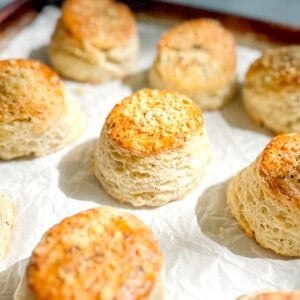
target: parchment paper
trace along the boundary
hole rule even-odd
[[[115,104],[123,98],[140,88],[147,86],[146,73],[154,58],[156,51],[156,44],[162,33],[174,24],[164,21],[139,20],[139,32],[141,43],[141,53],[136,73],[122,81],[117,80],[97,85],[81,84],[64,81],[77,98],[86,114],[86,131],[76,142],[64,149],[48,156],[34,159],[24,159],[0,163],[0,190],[12,198],[16,205],[16,218],[9,252],[0,263],[0,300],[10,300],[23,273],[28,258],[33,248],[47,229],[64,218],[85,209],[101,205],[109,205],[123,209],[137,216],[150,226],[163,249],[165,262],[167,283],[167,299],[187,300],[191,299],[233,299],[238,295],[263,289],[300,289],[300,260],[284,258],[260,247],[240,230],[225,205],[225,192],[228,180],[244,167],[250,164],[269,141],[272,136],[267,130],[256,128],[242,108],[239,97],[223,109],[219,111],[204,113],[205,124],[212,146],[213,158],[204,179],[198,188],[184,199],[153,209],[140,208],[136,209],[116,202],[103,191],[90,170],[90,159],[97,139],[106,116]],[[46,49],[51,34],[60,11],[53,7],[46,7],[30,26],[21,31],[1,54],[0,58],[15,58],[19,57],[38,59],[48,64]],[[241,83],[247,67],[260,53],[254,49],[238,46],[238,76]]]

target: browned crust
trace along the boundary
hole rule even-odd
[[[295,46],[289,46],[270,49],[266,50],[260,58],[259,58],[252,64],[247,72],[245,83],[247,87],[252,87],[256,89],[265,89],[277,91],[278,90],[294,91],[296,89],[300,89],[300,46],[293,45]]]
[[[102,207],[88,210],[67,218],[50,229],[34,250],[30,259],[27,269],[27,276],[28,286],[35,299],[147,299],[153,288],[162,265],[162,254],[158,244],[149,228],[144,223],[134,216],[110,207]]]
[[[177,26],[171,29],[163,35],[158,44],[158,59],[157,63],[161,77],[168,81],[172,81],[177,87],[185,86],[186,89],[193,91],[204,90],[213,92],[217,89],[223,88],[235,76],[236,62],[236,47],[235,42],[231,34],[220,23],[215,20],[204,18],[200,18],[183,22]],[[178,52],[178,56],[172,55],[167,61],[165,57],[170,57],[168,54],[170,50]],[[199,53],[196,57],[197,51]]]
[[[62,24],[73,38],[82,42],[87,41],[98,48],[109,49],[126,45],[128,42],[136,32],[136,23],[134,15],[129,8],[124,4],[113,1],[105,0],[67,0],[62,7]]]
[[[216,20],[205,18],[200,18],[198,19],[188,20],[171,29],[163,35],[159,42],[158,47],[159,52],[165,48],[169,48],[177,50],[203,49],[209,52],[216,58],[224,62],[224,66],[231,72],[235,69],[236,62],[235,57],[235,43],[231,34]]]
[[[300,291],[294,291],[290,292],[268,292],[260,294],[255,297],[255,300],[299,300],[300,298]]]
[[[300,132],[297,133],[280,135],[273,138],[263,151],[261,158],[261,162],[260,166],[261,174],[274,193],[278,193],[282,195],[288,196],[289,202],[300,207]]]
[[[4,60],[0,61],[0,125],[8,124],[15,121],[27,121],[32,123],[38,131],[44,129],[59,115],[63,113],[65,109],[64,100],[64,91],[62,83],[58,75],[49,68],[41,63],[37,61],[21,59],[13,59],[11,60]]]
[[[183,147],[187,140],[196,135],[201,135],[203,132],[203,123],[202,114],[199,108],[187,97],[173,92],[144,89],[131,96],[124,99],[118,104],[113,109],[106,119],[106,129],[112,141],[121,148],[138,155],[155,155],[167,151],[173,151]]]

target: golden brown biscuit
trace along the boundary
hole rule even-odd
[[[5,194],[1,193],[0,194],[0,259],[7,253],[12,233],[12,228],[14,223],[15,213],[15,208],[10,198],[8,198]]]
[[[63,5],[61,17],[58,21],[49,46],[48,52],[50,60],[54,68],[64,77],[78,81],[97,83],[116,78],[123,77],[133,71],[137,58],[139,45],[137,33],[135,17],[128,7],[124,4],[113,1],[103,0],[66,0]]]
[[[173,92],[153,90],[146,89],[126,98],[114,107],[106,120],[94,154],[93,169],[95,174],[105,191],[120,202],[128,202],[136,206],[146,205],[151,206],[158,206],[173,200],[180,199],[197,186],[201,180],[210,157],[209,141],[203,127],[203,120],[201,110],[187,97]]]
[[[160,248],[150,229],[137,217],[110,207],[102,207],[88,210],[67,218],[47,231],[42,239],[33,251],[26,270],[25,278],[15,294],[15,299],[49,299],[89,299],[109,300],[118,299],[163,299],[162,281],[163,259]]]
[[[264,247],[286,256],[300,256],[300,131],[299,133],[280,135],[273,138],[263,151],[251,165],[243,170],[232,179],[228,187],[227,196],[227,201],[233,215],[237,220],[239,224],[249,237],[255,238],[260,245]]]
[[[158,44],[157,56],[149,72],[149,82],[151,87],[161,89],[169,89],[186,95],[196,102],[202,110],[207,110],[216,109],[220,107],[230,100],[234,92],[236,84],[236,57],[235,42],[231,34],[216,21],[211,19],[193,19],[182,23],[165,33],[161,38]]]
[[[300,131],[300,46],[288,46],[278,48],[270,49],[264,52],[262,56],[252,63],[246,74],[243,90],[243,103],[246,110],[250,116],[257,124],[261,124],[270,129],[277,134],[282,133],[288,133]]]
[[[300,300],[300,291],[292,291],[288,292],[280,291],[271,291],[267,292],[259,292],[254,294],[248,295],[244,295],[237,298],[237,300]]]
[[[65,146],[75,139],[83,130],[83,115],[77,103],[65,87],[59,77],[50,69],[38,61],[18,59],[0,61],[0,159],[8,160],[13,158],[31,155],[38,156],[47,154]]]

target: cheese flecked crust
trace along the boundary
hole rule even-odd
[[[203,127],[202,113],[195,103],[185,96],[173,92],[153,90],[142,90],[126,98],[116,105],[108,116],[102,129],[93,158],[93,169],[95,174],[105,191],[120,202],[128,202],[136,206],[146,205],[151,206],[156,206],[164,204],[172,200],[179,200],[199,184],[203,176],[210,157],[210,150],[208,138]]]
[[[81,134],[84,128],[84,116],[78,104],[71,94],[63,84],[58,75],[49,68],[38,61],[20,59],[0,61],[0,159],[7,160],[19,157],[32,155],[37,156],[45,155],[61,148],[67,145]]]
[[[228,187],[227,196],[227,201],[233,215],[249,237],[254,237],[259,244],[280,254],[287,256],[300,256],[300,133],[275,136],[264,150],[251,165],[243,170],[231,180]]]
[[[53,121],[56,121],[65,109],[65,105],[63,97],[63,87],[60,78],[50,69],[37,61],[21,59],[0,61],[0,125],[8,124],[17,121],[31,121],[34,125],[33,129],[38,133],[50,127]]]
[[[161,38],[158,44],[157,55],[149,73],[149,82],[151,87],[161,89],[168,89],[185,94],[197,103],[203,110],[216,109],[220,107],[230,100],[235,90],[236,80],[236,55],[235,42],[232,36],[221,24],[214,20],[210,19],[194,19],[182,23],[165,33]]]
[[[300,46],[285,46],[266,50],[261,57],[252,63],[246,74],[245,80],[242,92],[243,98],[243,104],[250,117],[259,125],[263,125],[277,134],[297,132],[300,131]]]
[[[102,207],[88,210],[67,218],[50,229],[44,236],[33,252],[26,270],[26,279],[29,292],[33,299],[97,299],[101,300],[126,299],[149,299],[156,283],[159,279],[159,274],[162,268],[162,254],[160,248],[151,231],[143,222],[134,216],[110,207]]]
[[[138,155],[158,154],[167,150],[173,151],[182,148],[186,141],[195,135],[203,132],[203,120],[201,111],[188,98],[178,94],[166,91],[142,90],[134,95],[126,98],[119,104],[117,104],[109,115],[106,120],[106,128],[113,142],[121,148]]]

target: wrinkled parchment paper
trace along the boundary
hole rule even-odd
[[[150,226],[157,238],[164,253],[167,282],[167,300],[214,299],[234,299],[237,295],[264,289],[300,289],[300,260],[284,258],[260,247],[240,230],[225,205],[225,192],[228,180],[240,170],[251,163],[272,137],[268,131],[254,127],[241,105],[239,97],[223,109],[219,111],[204,113],[206,127],[212,146],[213,157],[205,177],[199,187],[184,199],[153,209],[141,208],[135,209],[131,206],[118,204],[102,190],[90,170],[90,159],[97,139],[106,116],[115,104],[124,97],[147,85],[146,72],[155,56],[157,42],[162,33],[174,24],[165,21],[151,20],[145,18],[139,21],[139,32],[141,43],[141,53],[136,73],[122,81],[118,80],[98,85],[81,84],[64,81],[77,98],[86,114],[86,132],[75,142],[66,148],[48,156],[34,159],[24,159],[0,163],[0,190],[12,198],[16,205],[16,218],[9,252],[0,263],[0,300],[10,300],[23,273],[28,258],[33,248],[47,229],[64,218],[85,209],[101,205],[109,205],[123,209],[137,216]],[[30,26],[22,30],[0,54],[0,59],[20,57],[38,59],[49,65],[46,53],[46,47],[60,11],[54,7],[46,7]],[[241,82],[248,66],[260,54],[257,50],[238,46],[238,77]]]

